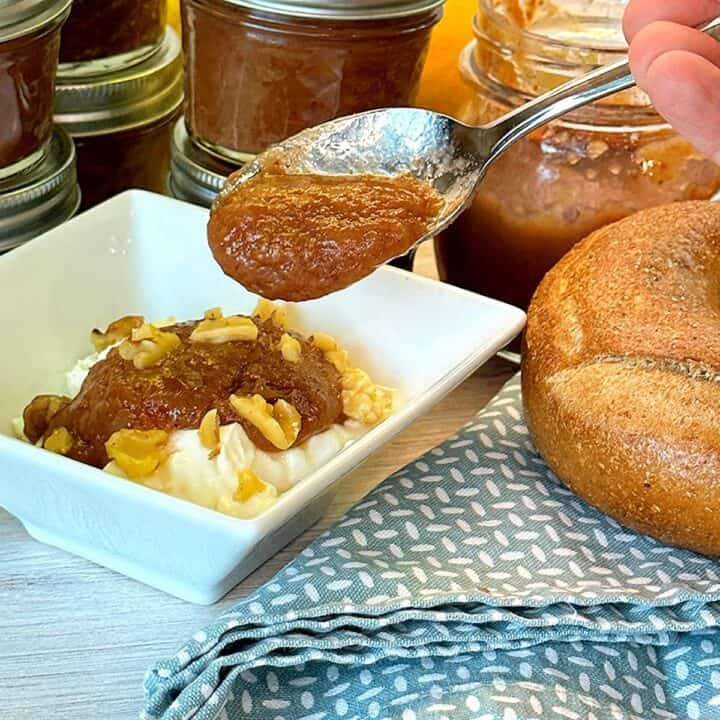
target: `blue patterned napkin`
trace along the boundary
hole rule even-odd
[[[532,448],[522,415],[518,377],[464,430],[384,482],[273,579],[194,636],[174,657],[159,662],[147,675],[145,719],[176,720],[316,720],[338,718],[529,720],[534,717],[599,720],[603,718],[720,718],[720,563],[633,533],[584,503],[559,483]]]

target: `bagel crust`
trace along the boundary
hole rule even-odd
[[[539,452],[556,475],[580,497],[625,525],[664,542],[712,556],[720,556],[720,202],[685,202],[649,209],[597,231],[576,246],[546,276],[531,302],[524,342],[522,376],[523,401],[529,432]]]

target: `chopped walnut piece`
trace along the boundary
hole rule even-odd
[[[64,427],[57,427],[43,440],[43,448],[51,452],[62,455],[69,453],[73,445],[73,438],[69,431]]]
[[[25,436],[31,443],[35,443],[44,436],[53,417],[62,409],[71,402],[70,397],[50,395],[39,395],[32,400],[24,410],[23,415],[23,427]]]
[[[204,319],[195,328],[190,336],[190,342],[217,344],[236,341],[256,341],[258,334],[257,327],[251,318],[236,316],[224,317],[220,308],[214,308],[205,312]]]
[[[393,399],[392,390],[375,384],[363,370],[355,368],[344,371],[341,378],[342,388],[342,397],[344,413],[350,418],[361,422],[366,425],[375,425],[390,415],[392,410]]]
[[[333,351],[338,349],[338,345],[335,339],[330,335],[323,333],[314,333],[311,338],[312,343],[322,351],[325,352]]]
[[[316,333],[311,338],[316,347],[323,351],[327,361],[334,365],[341,375],[343,409],[346,416],[367,425],[374,425],[387,417],[392,412],[393,395],[391,390],[375,384],[366,372],[351,365],[347,351],[340,347],[334,338],[329,335],[321,333]]]
[[[209,459],[215,458],[220,452],[220,424],[217,409],[212,409],[206,413],[201,422],[198,432],[200,440],[203,446],[209,450]]]
[[[153,321],[151,324],[155,327],[161,329],[170,326],[174,325],[178,322],[174,316],[169,316],[165,318],[157,321]]]
[[[252,314],[253,316],[258,318],[263,321],[270,320],[281,326],[286,326],[287,320],[287,312],[286,308],[280,306],[264,298],[259,298],[257,305]]]
[[[288,447],[294,443],[300,433],[302,422],[300,414],[294,406],[283,399],[277,400],[273,409],[273,414],[282,429],[285,437],[288,441]]]
[[[129,337],[134,329],[138,328],[144,324],[144,320],[143,316],[131,315],[119,319],[112,322],[104,332],[96,328],[91,331],[91,341],[96,351],[99,352],[125,338]]]
[[[324,352],[326,358],[341,374],[350,367],[348,352],[341,348],[332,336],[322,333],[315,333],[311,339],[314,345]]]
[[[301,344],[298,340],[287,333],[284,333],[281,338],[279,344],[279,349],[283,357],[287,362],[296,363],[300,361],[302,350]]]
[[[108,457],[115,462],[128,478],[135,479],[153,473],[169,455],[167,447],[169,436],[167,432],[160,430],[153,430],[145,431],[129,429],[124,429],[114,433],[105,444]]]
[[[233,394],[230,398],[230,404],[240,417],[246,420],[256,427],[272,445],[281,450],[289,449],[297,438],[301,428],[301,417],[295,407],[283,400],[278,400],[274,406],[266,401],[261,395],[257,395],[241,397]]]
[[[136,368],[142,370],[160,364],[166,356],[182,343],[179,337],[176,333],[163,331],[150,324],[144,324],[140,327],[132,330],[131,337],[120,345],[118,351],[123,360],[131,360]]]
[[[268,486],[249,468],[244,468],[238,471],[238,484],[233,496],[233,499],[238,502],[246,502],[256,494],[263,491]]]
[[[217,307],[206,310],[204,313],[204,319],[209,320],[217,320],[223,318],[223,313],[221,307]]]

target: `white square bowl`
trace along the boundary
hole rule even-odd
[[[403,405],[393,415],[280,497],[276,504],[254,520],[239,520],[107,474],[75,461],[37,449],[12,437],[10,423],[35,394],[64,392],[64,372],[90,351],[88,331],[126,314],[140,314],[157,320],[171,315],[183,320],[199,317],[206,308],[220,305],[228,312],[250,313],[257,298],[226,277],[214,261],[206,244],[206,210],[143,191],[129,191],[0,258],[0,325],[3,329],[0,364],[0,504],[21,520],[30,535],[189,601],[206,604],[218,600],[241,579],[318,519],[330,502],[336,482],[456,386],[522,330],[525,314],[513,307],[387,266],[349,289],[313,302],[293,306],[293,316],[303,327],[333,334],[379,382],[397,388]]]

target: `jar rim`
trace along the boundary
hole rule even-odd
[[[56,224],[54,218],[68,219],[78,209],[80,202],[80,191],[77,183],[75,147],[73,141],[65,131],[55,126],[42,161],[25,173],[0,181],[0,252],[13,248]]]
[[[181,44],[177,33],[167,26],[160,49],[144,62],[103,75],[96,75],[85,78],[58,78],[56,87],[54,120],[75,137],[87,137],[123,131],[146,126],[173,115],[183,101],[183,78]]]
[[[224,0],[225,3],[242,6],[250,10],[277,14],[285,16],[312,19],[330,19],[344,21],[375,20],[406,17],[430,11],[438,8],[444,4],[445,0],[313,0],[309,3],[302,0]]]
[[[657,132],[669,129],[670,125],[658,114],[650,103],[643,105],[622,104],[604,105],[597,103],[581,108],[558,120],[554,123],[577,129],[596,130],[601,127],[606,133],[641,132]],[[459,68],[463,79],[477,90],[490,94],[495,101],[507,107],[508,111],[536,98],[538,94],[513,86],[501,83],[490,74],[483,71],[477,64],[475,56],[477,40],[473,40],[460,51]],[[630,128],[626,115],[631,109],[633,113],[633,122]]]
[[[497,25],[501,26],[505,30],[523,38],[532,40],[549,48],[574,50],[597,51],[618,58],[627,55],[627,45],[609,44],[604,44],[600,42],[592,44],[586,41],[574,40],[570,38],[562,39],[536,32],[511,21],[509,17],[501,12],[491,4],[491,0],[478,0],[478,11]],[[478,14],[473,17],[474,30],[477,30]]]
[[[71,8],[72,0],[13,0],[0,0],[0,43],[7,42],[42,30],[54,24],[63,22],[69,14]]]

